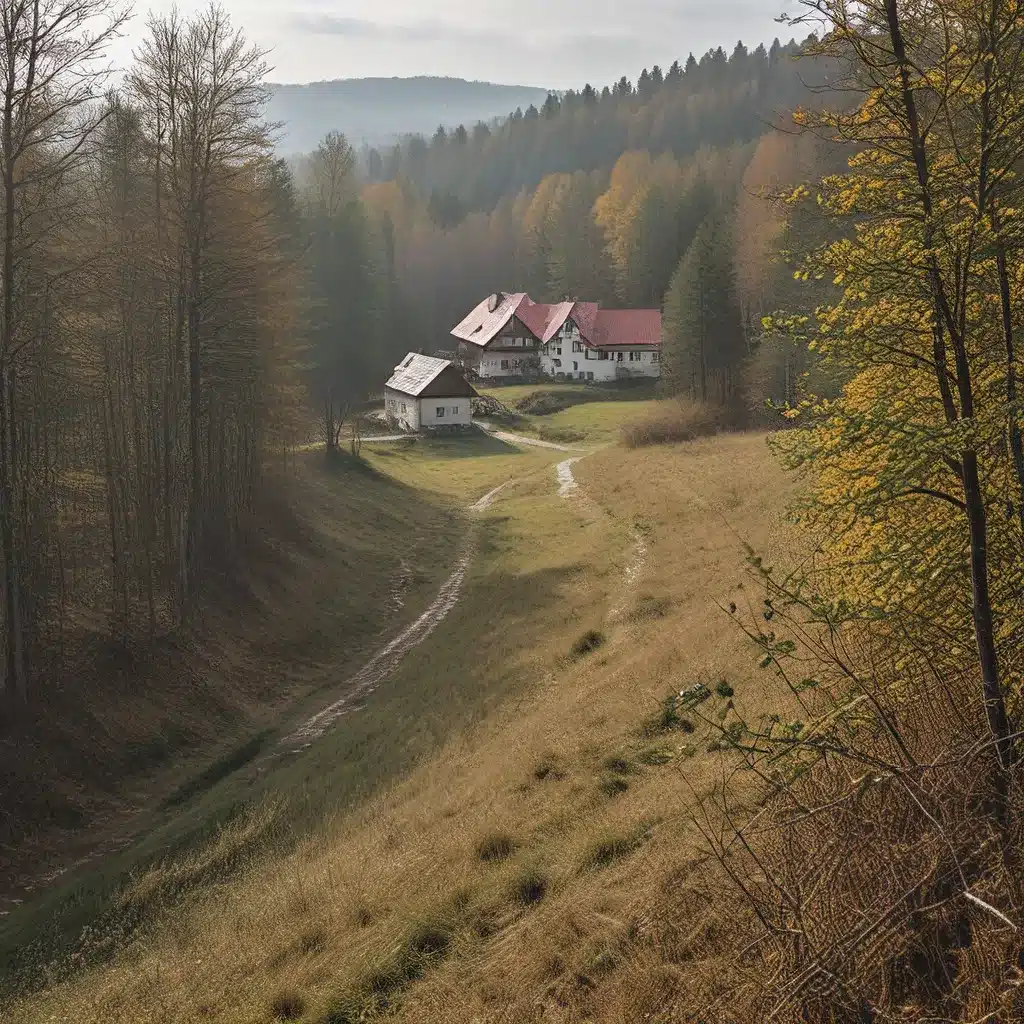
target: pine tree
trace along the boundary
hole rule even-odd
[[[665,378],[670,388],[677,393],[685,392],[703,401],[715,400],[725,403],[732,397],[744,354],[740,305],[735,280],[729,219],[723,211],[717,209],[705,219],[672,277],[665,300],[663,327],[663,357]]]

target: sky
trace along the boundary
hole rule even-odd
[[[342,78],[436,75],[560,89],[609,84],[624,74],[634,81],[641,69],[658,63],[664,68],[692,51],[698,56],[719,44],[729,52],[740,38],[751,48],[762,42],[804,34],[774,22],[778,14],[797,12],[798,0],[389,0],[221,0],[251,41],[269,50],[272,82],[302,82]],[[110,55],[123,66],[144,32],[147,10],[169,10],[168,0],[140,1],[125,36]],[[178,0],[183,14],[197,6],[196,0]]]

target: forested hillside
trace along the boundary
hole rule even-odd
[[[366,377],[347,377],[349,387],[373,389],[386,368],[397,323],[409,346],[431,351],[451,347],[447,332],[481,297],[499,289],[523,290],[546,302],[570,296],[624,306],[666,306],[667,375],[674,385],[749,407],[767,397],[786,399],[788,385],[803,368],[802,358],[776,349],[758,355],[761,316],[781,302],[792,272],[774,257],[788,231],[823,231],[807,214],[799,226],[763,196],[836,159],[835,150],[773,128],[798,103],[816,103],[833,67],[827,58],[799,59],[800,45],[775,43],[771,48],[718,50],[662,68],[644,69],[637,79],[550,96],[539,108],[518,109],[501,123],[468,125],[366,152],[360,163],[361,190],[345,214],[347,249],[364,251],[372,284],[349,277],[338,307],[363,318],[371,333],[350,329],[351,360],[365,367]],[[382,359],[366,359],[367,341]]]

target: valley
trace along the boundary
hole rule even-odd
[[[585,958],[616,945],[693,841],[688,820],[692,798],[728,768],[729,756],[694,748],[685,735],[651,729],[667,696],[694,681],[763,680],[719,602],[744,578],[741,539],[781,552],[792,542],[780,516],[786,493],[758,435],[728,435],[636,452],[608,442],[629,403],[580,403],[558,415],[585,437],[567,469],[561,451],[504,443],[490,436],[365,447],[367,466],[400,487],[409,502],[441,502],[461,524],[448,576],[422,614],[352,674],[286,711],[264,753],[191,797],[147,839],[169,839],[198,818],[226,821],[210,838],[155,861],[126,883],[76,956],[89,967],[16,1006],[10,1021],[270,1020],[275,1002],[294,995],[306,1020],[344,1021],[384,1000],[408,1020],[470,1020],[489,999],[526,1014],[535,1001],[567,999],[575,1009],[562,1020],[621,1019],[621,1000],[654,998],[609,975],[598,987],[575,983]],[[395,968],[396,951],[423,927],[437,931],[420,969]],[[406,538],[401,527],[385,546],[396,560]],[[122,937],[104,951],[103,928]]]

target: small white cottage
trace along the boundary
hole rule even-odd
[[[390,422],[400,429],[412,432],[469,426],[472,421],[471,399],[478,395],[456,365],[447,360],[411,353],[401,361],[385,385],[385,412]]]

